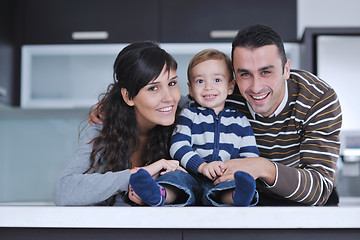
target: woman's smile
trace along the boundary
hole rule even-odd
[[[164,113],[169,113],[173,110],[174,106],[167,106],[169,107],[165,107],[157,109],[157,111]]]
[[[132,101],[134,105],[135,109],[136,117],[139,127],[146,131],[146,129],[154,127],[156,125],[168,126],[174,123],[175,119],[175,115],[177,107],[178,102],[181,96],[179,88],[177,84],[177,78],[176,71],[172,69],[168,72],[166,70],[166,66],[164,66],[163,70],[158,77],[158,78],[152,81],[146,86],[142,88]]]

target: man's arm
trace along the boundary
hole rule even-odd
[[[340,145],[339,137],[342,119],[340,104],[336,95],[333,89],[329,89],[322,96],[311,108],[307,113],[307,117],[304,122],[302,132],[303,137],[300,144],[299,153],[299,163],[296,168],[283,165],[277,163],[278,171],[278,176],[276,184],[268,188],[273,192],[290,200],[310,205],[324,205],[327,201],[336,183],[336,165],[339,157]]]
[[[272,192],[287,199],[309,205],[321,205],[325,204],[334,187],[336,180],[336,163],[338,159],[340,146],[339,136],[341,125],[341,111],[339,102],[334,91],[330,88],[308,112],[306,120],[303,126],[303,137],[300,141],[299,150],[298,159],[293,159],[287,166],[276,162],[273,163],[266,159],[261,158],[229,160],[227,172],[225,171],[224,176],[218,179],[216,183],[232,179],[234,171],[241,170],[246,171],[256,179],[259,178],[263,179],[267,188]],[[271,169],[269,162],[273,165],[274,169]]]

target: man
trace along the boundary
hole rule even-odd
[[[227,101],[229,105],[234,105],[247,116],[254,131],[261,157],[255,158],[234,159],[226,162],[228,168],[223,175],[214,182],[216,183],[233,179],[233,174],[237,171],[245,171],[257,179],[260,196],[260,205],[337,205],[338,198],[334,189],[336,182],[336,164],[338,159],[340,146],[339,137],[342,119],[340,104],[335,92],[330,86],[320,79],[308,72],[296,70],[290,70],[290,62],[286,57],[281,37],[272,28],[262,25],[254,25],[239,31],[232,44],[232,60],[238,91],[229,97]]]

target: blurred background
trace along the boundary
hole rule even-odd
[[[359,78],[357,71],[360,61],[360,16],[358,12],[360,2],[355,0],[296,0],[245,0],[241,1],[231,0],[218,1],[214,0],[126,0],[122,1],[114,0],[0,0],[0,204],[26,202],[30,204],[47,203],[52,202],[52,191],[57,178],[77,149],[79,141],[79,132],[86,124],[90,107],[97,102],[98,97],[112,81],[112,66],[118,52],[130,42],[144,40],[156,41],[177,59],[179,64],[178,75],[182,95],[187,95],[186,74],[187,64],[193,55],[206,48],[216,48],[230,55],[232,39],[238,30],[248,25],[258,23],[270,25],[282,35],[292,68],[302,68],[318,75],[334,87],[340,98],[344,115],[341,156],[338,166],[338,188],[341,198],[360,198],[360,152],[360,127],[357,122],[360,118],[360,109],[355,99]]]

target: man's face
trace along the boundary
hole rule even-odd
[[[247,101],[255,112],[260,114],[265,117],[267,117],[273,114],[282,101],[285,94],[285,80],[289,78],[290,72],[290,60],[287,61],[284,68],[281,59],[278,49],[276,45],[267,45],[265,46],[253,49],[242,47],[235,47],[233,54],[233,62],[236,82],[242,95]]]

